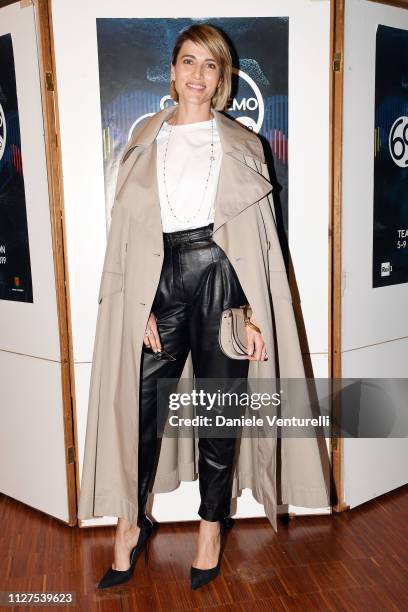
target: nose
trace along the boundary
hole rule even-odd
[[[203,64],[198,63],[195,65],[194,76],[195,78],[200,79],[202,76],[203,68]]]

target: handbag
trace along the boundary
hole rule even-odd
[[[259,332],[262,331],[249,320],[252,314],[251,306],[248,303],[239,307],[232,308],[228,308],[222,312],[220,322],[218,339],[221,350],[227,357],[234,359],[245,359],[248,357],[247,350],[247,340],[246,327],[248,326]]]

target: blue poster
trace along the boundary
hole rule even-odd
[[[375,91],[374,163],[373,254],[372,287],[380,287],[408,282],[408,30],[379,25],[376,38]]]
[[[12,39],[11,34],[0,36],[0,56],[1,60],[0,69],[0,299],[24,302],[33,302],[33,297],[25,195],[17,94]]]
[[[234,64],[232,104],[224,112],[256,132],[262,139],[274,190],[274,203],[279,225],[288,231],[288,149],[289,145],[288,124],[288,47],[289,19],[285,17],[194,19],[186,18],[139,18],[129,19],[97,18],[97,37],[98,49],[105,186],[106,210],[110,210],[112,203],[119,159],[134,126],[146,116],[154,113],[173,103],[169,94],[171,52],[177,36],[182,29],[198,22],[209,23],[222,30],[231,44]]]

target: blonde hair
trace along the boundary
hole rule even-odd
[[[222,110],[226,107],[230,97],[232,77],[232,58],[228,44],[223,35],[217,28],[208,24],[194,24],[181,32],[177,38],[172,53],[172,65],[175,66],[180,49],[182,45],[186,40],[190,40],[195,43],[203,46],[209,51],[220,66],[221,74],[221,78],[220,83],[211,101],[211,106],[217,110]],[[170,84],[170,97],[178,103],[178,97],[173,79]]]

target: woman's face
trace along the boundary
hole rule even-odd
[[[182,45],[179,51],[175,67],[171,64],[171,79],[175,79],[175,87],[179,97],[179,102],[197,105],[206,104],[210,102],[216,91],[219,81],[220,83],[221,70],[218,63],[206,48],[187,39]]]

